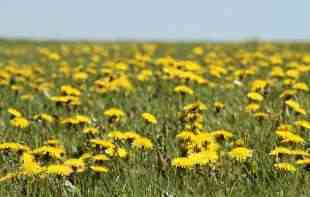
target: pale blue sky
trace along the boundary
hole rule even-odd
[[[41,0],[0,0],[0,37],[19,37],[65,39],[101,39],[105,40],[130,39],[141,40],[145,39],[166,40],[172,39],[177,40],[227,40],[250,39],[256,38],[263,39],[310,39],[310,0],[230,0],[138,0]]]

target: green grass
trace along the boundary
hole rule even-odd
[[[109,61],[130,63],[138,52],[145,53],[144,43],[62,43],[52,42],[0,41],[0,68],[9,67],[15,64],[33,69],[38,65],[44,72],[38,75],[46,82],[50,82],[54,85],[47,92],[51,95],[59,95],[60,86],[70,84],[82,91],[81,106],[70,110],[63,107],[58,107],[41,92],[35,90],[29,85],[38,78],[24,81],[13,81],[17,77],[12,74],[10,84],[0,86],[0,142],[16,142],[26,144],[33,148],[41,146],[49,137],[55,137],[63,143],[66,151],[66,158],[76,157],[86,150],[88,137],[82,133],[83,126],[69,127],[57,124],[44,124],[33,121],[28,128],[23,129],[13,128],[10,124],[10,117],[6,109],[13,107],[21,111],[27,119],[43,112],[60,117],[78,113],[89,116],[96,119],[96,124],[107,128],[100,136],[105,136],[108,131],[115,130],[127,131],[132,130],[152,140],[155,149],[148,151],[140,151],[129,149],[129,160],[113,159],[106,164],[111,170],[106,174],[98,175],[89,171],[66,177],[20,177],[16,179],[0,182],[0,196],[134,196],[246,196],[308,196],[310,192],[310,172],[300,167],[293,173],[276,171],[273,167],[276,159],[268,154],[275,147],[282,144],[274,132],[280,123],[292,123],[296,120],[305,119],[309,121],[310,105],[309,92],[300,92],[294,97],[309,115],[294,115],[283,110],[283,100],[278,97],[284,89],[281,80],[275,78],[275,85],[262,103],[262,111],[272,113],[272,118],[259,122],[250,114],[243,110],[248,102],[246,95],[249,91],[250,82],[256,79],[271,79],[269,73],[274,66],[260,67],[261,61],[269,62],[268,58],[275,54],[283,57],[284,61],[279,66],[288,71],[291,62],[310,66],[310,63],[304,63],[301,57],[306,53],[310,53],[310,43],[274,43],[272,48],[262,50],[263,43],[169,43],[156,43],[157,49],[150,55],[151,60],[144,65],[153,71],[154,76],[144,83],[135,79],[141,68],[131,64],[126,74],[136,89],[129,94],[123,91],[104,94],[94,93],[92,90],[95,80],[102,78],[101,69],[106,67]],[[183,129],[183,125],[178,118],[183,106],[198,100],[207,104],[209,109],[203,113],[205,131],[224,129],[231,131],[234,135],[233,139],[222,144],[222,151],[226,153],[231,149],[233,140],[242,139],[247,147],[253,150],[253,157],[244,163],[235,162],[225,154],[220,157],[219,165],[214,168],[207,166],[199,166],[192,169],[181,169],[171,166],[169,161],[180,155],[181,150],[176,135]],[[201,64],[204,70],[204,78],[217,85],[215,87],[188,82],[164,79],[161,67],[154,62],[157,59],[169,55],[178,60],[190,60]],[[68,65],[73,70],[79,66],[84,70],[93,65],[97,72],[83,82],[78,82],[72,79],[72,74],[65,76],[59,72],[59,65],[65,61]],[[16,171],[20,166],[19,156],[12,153],[0,152],[0,177],[7,173]],[[230,89],[223,88],[223,84],[234,84],[229,78],[236,69],[243,69],[255,65],[258,70],[253,76],[249,76],[242,80],[243,86],[234,86]],[[111,126],[102,112],[110,107],[118,107],[127,113],[126,121]],[[62,46],[67,46],[70,51],[65,57],[62,53],[60,61],[51,60],[38,53],[38,48],[47,48],[51,51],[61,53]],[[221,64],[228,69],[228,74],[220,78],[215,78],[208,73],[208,69],[211,64]],[[173,92],[175,86],[187,83],[196,93],[192,96],[187,95],[183,97]],[[158,125],[147,125],[140,116],[144,112],[150,112],[158,118]],[[239,55],[240,50],[246,51],[253,56],[259,50],[265,56],[257,58],[251,57],[247,63],[242,63]],[[289,147],[297,147],[307,150],[309,143],[309,133],[296,129],[306,142],[302,145],[283,145]],[[297,81],[306,83],[310,87],[310,71],[301,73]],[[222,101],[226,107],[217,115],[211,105],[216,101]],[[204,56],[192,54],[192,48],[200,45],[205,49]],[[219,55],[211,62],[205,62],[206,55],[215,52]],[[105,49],[97,54],[102,58],[95,63],[92,59],[97,48]],[[25,88],[20,92],[15,92],[11,88],[14,83]],[[33,94],[33,100],[23,100],[20,95]],[[159,160],[158,151],[168,162],[163,166]],[[285,57],[287,49],[291,54],[297,54],[297,57]],[[83,51],[86,46],[92,49]],[[232,66],[233,70],[229,70],[227,66]],[[291,164],[296,160],[291,159]],[[56,74],[56,78],[51,77]]]

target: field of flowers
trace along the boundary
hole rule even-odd
[[[176,196],[309,196],[310,189],[310,43],[249,43],[113,43],[0,41],[0,196],[148,196],[152,197],[159,196],[171,197]]]

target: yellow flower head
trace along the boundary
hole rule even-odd
[[[88,134],[98,134],[99,133],[99,129],[95,127],[87,127],[83,129],[83,133]]]
[[[22,117],[22,113],[17,110],[18,109],[13,108],[9,108],[8,111],[8,113],[14,117]]]
[[[106,161],[111,159],[106,155],[104,154],[98,154],[93,156],[92,155],[92,160],[97,161]]]
[[[252,104],[248,104],[245,108],[245,111],[248,112],[253,113],[259,110],[260,106],[261,105],[254,103],[250,103]]]
[[[219,157],[216,151],[203,151],[202,152],[190,154],[189,156],[185,157],[181,157],[173,159],[171,163],[172,166],[183,168],[191,168],[197,165],[210,165],[214,164],[218,161]]]
[[[298,113],[305,115],[306,115],[306,111],[295,101],[291,100],[287,100],[285,103],[287,106],[295,112]]]
[[[264,99],[264,97],[260,94],[256,92],[251,92],[247,94],[247,96],[251,101],[262,102]]]
[[[40,120],[44,121],[48,123],[53,123],[55,121],[54,117],[50,115],[45,113],[40,113],[42,114],[35,115],[34,118],[36,120]]]
[[[108,156],[113,157],[126,158],[128,154],[127,150],[125,148],[121,148],[117,147],[118,148],[109,148],[105,150],[105,152]]]
[[[304,165],[309,166],[310,164],[310,159],[308,158],[304,159],[302,159],[297,161],[296,164],[300,165]]]
[[[238,147],[236,148],[235,148],[228,153],[229,157],[233,158],[231,159],[236,159],[238,161],[242,162],[252,157],[253,151],[250,149],[243,147]]]
[[[18,143],[10,142],[4,142],[6,143],[1,143],[0,146],[0,151],[5,151],[18,152],[22,151],[20,152],[26,152],[30,151],[30,148],[29,147]]]
[[[155,116],[149,113],[143,113],[142,116],[145,121],[151,124],[157,124],[157,120]]]
[[[283,131],[279,130],[281,131],[276,131],[276,135],[283,139],[282,142],[285,143],[302,144],[306,141],[300,136],[289,131]]]
[[[300,91],[309,92],[309,88],[307,84],[300,82],[299,83],[295,83],[293,86],[293,89],[300,90]]]
[[[16,117],[10,120],[10,124],[14,127],[19,128],[23,128],[21,129],[26,128],[28,127],[30,123],[29,122],[26,118],[20,117]]]
[[[301,127],[301,128],[310,130],[310,121],[304,120],[297,120],[299,121],[295,121],[294,124],[297,126]]]
[[[85,164],[83,160],[81,159],[69,159],[65,161],[64,160],[64,165],[68,166],[74,171],[79,172],[83,172],[85,169]]]
[[[73,87],[70,85],[64,85],[62,86],[61,87],[61,93],[64,95],[77,96],[78,98],[81,94],[81,92],[77,89]]]
[[[219,111],[225,107],[224,103],[217,101],[215,102],[213,103],[215,104],[213,104],[217,112],[218,111]]]
[[[153,148],[153,143],[148,138],[142,137],[141,137],[134,139],[134,140],[132,144],[133,147],[140,149],[148,150],[152,150]]]
[[[27,152],[24,152],[21,159],[22,160],[22,164],[21,168],[22,172],[26,174],[27,175],[34,175],[40,173],[44,171],[44,168],[39,165],[35,160],[33,155]]]
[[[47,155],[51,157],[51,158],[60,159],[64,156],[65,152],[64,148],[62,147],[45,146],[44,146],[37,148],[32,151],[32,154],[35,155]]]
[[[48,166],[47,165],[46,174],[51,175],[53,175],[68,176],[74,172],[72,168],[70,166],[62,164],[53,164]]]
[[[280,98],[288,99],[296,95],[297,93],[297,91],[292,89],[288,89],[284,90],[280,95]]]
[[[192,103],[185,106],[184,106],[183,110],[187,112],[194,111],[202,111],[207,110],[207,106],[203,103],[198,101],[199,102]]]
[[[133,140],[137,138],[142,137],[140,135],[132,131],[123,132],[119,131],[113,131],[109,133],[108,136],[113,139],[116,140]]]
[[[94,172],[101,173],[105,173],[109,172],[109,169],[107,167],[103,166],[99,165],[101,166],[97,165],[92,165],[94,166],[90,166],[90,169],[94,171]]]
[[[112,141],[113,140],[99,139],[90,139],[90,144],[94,145],[92,146],[97,146],[102,148],[105,149],[112,148],[113,150],[115,146]]]
[[[288,172],[295,172],[296,170],[295,166],[292,164],[285,162],[281,162],[283,163],[277,163],[272,166],[276,169],[276,170]]]
[[[124,117],[125,117],[125,113],[121,110],[117,108],[111,108],[107,110],[105,112],[104,110],[104,115],[110,118],[119,118],[117,119]]]
[[[194,93],[194,91],[189,87],[184,85],[180,85],[180,86],[175,87],[174,92],[184,94],[193,95]]]

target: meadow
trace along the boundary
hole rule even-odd
[[[180,43],[72,42],[49,42],[0,40],[0,196],[92,196],[151,196],[174,197],[187,196],[310,196],[310,89],[310,43],[235,42],[227,43]]]

